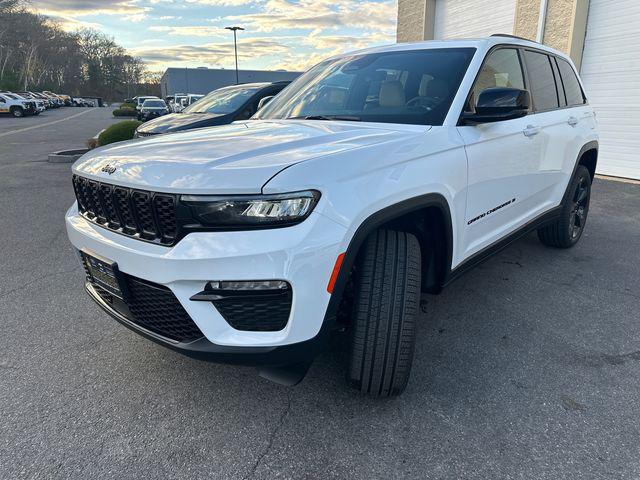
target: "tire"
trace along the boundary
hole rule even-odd
[[[569,248],[575,245],[579,240],[585,228],[589,207],[592,180],[589,172],[587,168],[580,165],[570,183],[567,196],[562,205],[561,213],[558,219],[547,225],[538,229],[537,232],[539,240],[545,245],[558,248]]]
[[[13,107],[15,108],[11,109],[11,112],[14,117],[19,118],[24,116],[24,112],[22,108],[18,107]]]
[[[355,297],[353,303],[349,365],[347,375],[349,384],[363,393],[378,397],[397,396],[404,391],[408,381],[412,363],[415,341],[415,325],[419,307],[421,286],[421,254],[419,242],[413,234],[388,230],[378,230],[368,237],[364,244],[359,257],[355,275]]]

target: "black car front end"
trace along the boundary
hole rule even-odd
[[[147,121],[156,118],[166,115],[169,111],[167,109],[157,108],[145,108],[143,107],[140,111],[138,115],[138,119],[143,121]]]

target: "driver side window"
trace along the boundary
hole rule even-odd
[[[508,87],[512,88],[525,89],[524,78],[522,68],[517,50],[512,48],[503,48],[494,51],[487,57],[479,73],[472,90],[466,110],[469,111],[474,111],[478,97],[483,90],[494,87]]]

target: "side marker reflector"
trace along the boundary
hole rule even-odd
[[[338,254],[338,256],[334,265],[333,269],[327,288],[328,293],[332,294],[342,263],[344,259],[345,253]]]

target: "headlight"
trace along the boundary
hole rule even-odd
[[[284,194],[266,195],[218,196],[195,196],[185,195],[181,196],[182,203],[190,207],[194,217],[200,221],[203,226],[225,229],[260,228],[287,226],[299,223],[306,219],[313,210],[320,197],[320,192],[313,190]]]

